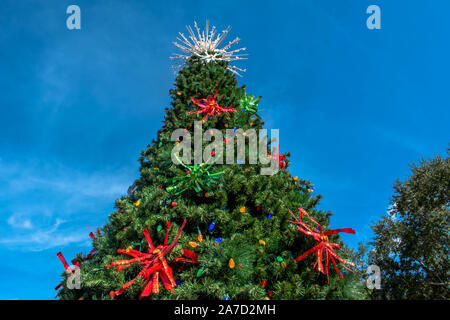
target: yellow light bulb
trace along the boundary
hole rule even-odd
[[[191,241],[190,243],[189,241],[189,245],[194,248],[198,246],[199,245],[195,242]]]

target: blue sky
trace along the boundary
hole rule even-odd
[[[196,20],[202,25],[207,18],[222,31],[229,24],[233,26],[231,37],[239,36],[251,56],[242,64],[248,71],[239,81],[247,86],[247,91],[263,97],[260,108],[267,127],[280,129],[281,152],[291,151],[292,174],[312,180],[317,191],[324,196],[321,207],[333,211],[332,227],[354,227],[357,235],[343,235],[345,241],[354,246],[360,241],[369,241],[371,236],[369,225],[386,212],[395,179],[408,174],[408,164],[423,155],[445,154],[449,138],[449,112],[448,77],[450,72],[447,16],[450,8],[448,2],[357,0],[333,1],[230,1],[52,0],[42,1],[20,0],[2,0],[0,4],[0,254],[0,299],[52,299],[63,268],[55,254],[61,250],[69,261],[79,251],[89,252],[91,248],[87,225],[95,228],[104,224],[116,198],[122,195],[138,176],[138,154],[156,135],[169,102],[168,90],[172,88],[174,77],[168,57],[176,51],[172,44],[179,31],[185,32],[185,26]],[[72,4],[81,6],[82,30],[66,29],[66,7]],[[381,7],[382,30],[366,29],[366,9],[372,3]]]

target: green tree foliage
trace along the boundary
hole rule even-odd
[[[397,180],[394,186],[395,193],[392,199],[392,205],[388,214],[372,226],[375,236],[374,241],[370,244],[374,247],[369,256],[369,263],[380,266],[382,277],[381,290],[374,290],[372,294],[374,298],[389,299],[450,299],[450,280],[449,247],[450,243],[449,224],[450,212],[449,208],[450,200],[450,161],[447,149],[447,158],[437,156],[428,160],[422,158],[419,163],[411,165],[411,175],[404,181]]]
[[[297,230],[295,226],[287,221],[292,219],[288,210],[296,211],[300,206],[307,210],[325,229],[329,227],[331,213],[316,209],[320,196],[308,191],[312,185],[309,181],[293,178],[287,167],[270,176],[260,174],[261,164],[215,164],[210,168],[215,172],[222,172],[216,182],[210,185],[210,190],[184,189],[189,184],[183,184],[182,192],[168,192],[186,168],[171,162],[171,151],[175,144],[170,138],[174,129],[185,128],[193,135],[193,121],[200,121],[203,115],[187,113],[197,110],[191,99],[212,96],[218,90],[217,102],[222,106],[232,106],[237,112],[230,112],[231,117],[219,116],[206,120],[202,129],[215,128],[221,130],[225,136],[225,129],[240,128],[246,130],[250,128],[261,129],[264,122],[246,105],[239,105],[246,97],[243,86],[239,87],[236,78],[227,68],[228,63],[224,61],[205,63],[192,56],[177,76],[174,89],[170,91],[172,106],[166,109],[165,124],[158,132],[157,139],[143,151],[140,159],[140,176],[134,184],[138,187],[134,193],[116,200],[115,206],[116,210],[109,215],[109,220],[92,243],[98,251],[92,258],[85,260],[83,254],[79,254],[75,260],[81,263],[82,288],[78,290],[68,289],[64,283],[58,295],[60,299],[110,299],[110,293],[135,277],[142,268],[138,264],[121,272],[104,266],[112,261],[130,258],[117,253],[117,249],[131,247],[135,250],[144,251],[148,248],[142,230],[147,227],[155,245],[163,244],[167,220],[173,223],[169,238],[173,240],[184,218],[188,221],[176,248],[170,253],[169,257],[180,257],[182,248],[191,250],[198,254],[199,264],[176,262],[171,264],[175,280],[180,282],[172,294],[161,286],[159,293],[150,295],[148,299],[222,299],[227,296],[231,299],[263,299],[270,296],[274,299],[360,299],[365,297],[362,282],[358,274],[344,272],[344,279],[340,279],[331,266],[329,285],[326,276],[311,270],[317,257],[311,256],[298,263],[294,259],[316,245],[315,241]],[[139,280],[115,299],[137,299],[145,282]],[[344,258],[351,258],[351,250],[346,249],[337,252]],[[343,245],[338,234],[330,236],[330,241]],[[229,260],[234,259],[235,268],[229,268]],[[199,245],[193,249],[188,242],[195,242]],[[197,239],[200,231],[203,238],[202,243]]]

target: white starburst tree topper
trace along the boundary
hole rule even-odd
[[[217,31],[214,25],[209,31],[209,22],[207,21],[205,26],[205,30],[201,31],[195,21],[194,22],[195,33],[191,26],[186,27],[189,33],[189,40],[183,33],[179,33],[180,37],[176,38],[181,42],[173,42],[173,44],[186,54],[176,54],[169,59],[178,60],[179,63],[173,66],[174,69],[178,69],[184,66],[189,58],[193,56],[197,57],[206,63],[217,61],[227,61],[229,64],[227,69],[240,76],[239,72],[244,72],[246,71],[230,64],[231,61],[244,60],[247,54],[239,53],[247,48],[242,48],[231,50],[230,49],[233,45],[238,43],[241,40],[237,37],[222,48],[219,47],[225,39],[232,27],[228,26],[220,35],[216,36]]]

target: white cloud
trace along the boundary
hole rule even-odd
[[[85,227],[94,221],[99,222],[106,217],[105,207],[112,207],[115,199],[125,194],[135,177],[134,172],[128,168],[110,169],[106,168],[100,171],[90,172],[75,169],[58,163],[27,161],[20,163],[6,163],[0,160],[0,182],[2,189],[0,196],[0,205],[2,209],[0,223],[0,245],[4,245],[9,248],[18,248],[24,251],[40,251],[55,247],[60,247],[76,243],[80,245],[84,242],[88,245],[90,241]]]
[[[21,217],[16,215],[12,215],[7,221],[8,224],[14,228],[26,229],[30,229],[33,227],[32,223],[30,219]]]
[[[130,170],[108,170],[93,172],[84,172],[56,163],[51,165],[36,163],[26,163],[19,165],[6,165],[0,161],[0,175],[3,176],[7,184],[6,191],[15,194],[27,191],[38,190],[54,191],[59,193],[74,194],[93,197],[98,197],[116,195],[121,193],[125,193],[130,184]]]
[[[24,234],[23,233],[9,238],[4,238],[0,239],[0,244],[4,244],[10,247],[22,247],[29,251],[42,251],[50,248],[63,246],[74,243],[79,243],[88,240],[86,232],[69,232],[58,229],[64,221],[56,219],[55,223],[48,228],[44,228],[36,229],[28,233]]]

